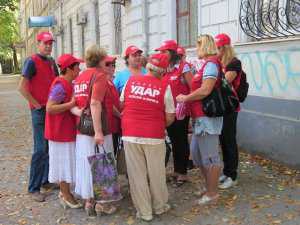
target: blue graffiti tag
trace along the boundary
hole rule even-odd
[[[295,57],[300,58],[300,49],[298,48],[281,51],[272,50],[268,51],[257,51],[248,53],[244,53],[238,54],[243,64],[247,69],[247,73],[250,84],[250,87],[255,89],[256,91],[267,90],[269,94],[273,95],[275,90],[278,89],[281,91],[286,92],[292,87],[299,91],[299,97],[300,95],[300,66],[295,64],[296,62]]]

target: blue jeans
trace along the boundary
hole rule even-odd
[[[49,162],[48,147],[48,141],[44,138],[45,120],[45,116],[46,112],[44,107],[43,109],[32,109],[31,112],[32,119],[33,135],[34,144],[32,158],[31,160],[30,173],[28,192],[32,193],[40,191],[41,185],[48,183]]]

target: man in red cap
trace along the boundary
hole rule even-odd
[[[50,88],[48,101],[46,107],[45,134],[46,139],[49,141],[49,181],[53,183],[58,183],[60,186],[60,195],[59,193],[60,203],[64,206],[62,207],[79,208],[83,206],[76,201],[70,190],[70,184],[75,184],[75,150],[76,128],[76,120],[74,115],[70,111],[71,108],[75,106],[75,101],[73,98],[73,87],[72,82],[78,75],[80,71],[79,64],[84,61],[76,58],[70,54],[64,54],[58,58],[58,64],[62,74],[54,80]]]
[[[48,32],[42,32],[37,35],[37,42],[38,53],[33,55],[26,59],[22,72],[22,77],[19,86],[19,91],[24,97],[28,101],[31,111],[34,144],[31,162],[30,174],[28,191],[31,193],[34,200],[41,202],[45,200],[45,196],[39,192],[42,186],[49,187],[48,176],[49,161],[48,150],[48,145],[47,141],[44,137],[45,119],[45,108],[51,84],[58,74],[58,70],[54,61],[50,56],[52,49],[52,45],[54,40],[52,34]]]
[[[158,215],[164,213],[171,208],[167,203],[168,199],[168,192],[166,183],[165,164],[166,147],[164,142],[165,138],[165,127],[169,125],[173,122],[175,115],[175,109],[172,94],[169,85],[161,81],[162,77],[169,65],[169,57],[165,54],[155,54],[150,57],[146,67],[150,73],[144,76],[131,76],[122,92],[120,99],[124,106],[122,118],[122,129],[127,169],[131,192],[131,196],[137,212],[137,217],[147,221],[153,220],[153,212]]]
[[[127,68],[121,71],[117,72],[115,77],[114,80],[114,84],[119,92],[120,93],[121,93],[123,88],[131,75],[143,75],[147,73],[146,69],[142,67],[143,60],[142,55],[143,51],[137,47],[133,45],[129,46],[128,46],[125,52],[125,57],[124,57]]]

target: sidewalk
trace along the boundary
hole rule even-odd
[[[82,209],[76,210],[63,210],[59,204],[57,192],[49,195],[45,203],[32,202],[27,194],[28,168],[30,160],[32,143],[30,117],[26,102],[20,96],[16,90],[18,79],[3,79],[0,75],[0,116],[1,120],[0,129],[0,225],[28,224],[51,225],[59,224],[72,225],[133,225],[137,224],[148,225],[255,225],[275,225],[279,224],[290,225],[300,225],[300,172],[292,170],[260,157],[241,153],[241,158],[238,185],[232,189],[220,192],[220,201],[215,205],[200,207],[195,204],[197,197],[192,194],[204,185],[197,169],[190,171],[189,176],[190,182],[178,188],[174,188],[169,184],[171,210],[166,214],[155,218],[152,223],[141,222],[135,219],[135,211],[128,195],[126,182],[123,182],[123,192],[125,197],[120,203],[119,211],[115,215],[96,218],[88,218]]]

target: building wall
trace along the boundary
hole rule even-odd
[[[300,45],[300,39],[293,39],[289,38],[269,41],[249,42],[245,42],[250,39],[241,31],[238,21],[240,0],[200,0],[200,7],[199,27],[200,33],[207,33],[213,35],[223,32],[230,34],[236,50],[246,72],[250,86],[249,95],[242,107],[238,120],[238,144],[244,149],[250,152],[262,154],[268,157],[295,167],[300,168],[300,152],[298,151],[300,142],[300,64],[298,63],[300,55],[300,48],[296,47]],[[192,55],[195,56],[195,52],[191,52]]]
[[[123,40],[122,42],[123,50],[129,45],[134,44],[146,51],[147,54],[151,52],[160,45],[163,40],[170,39],[176,39],[176,5],[174,5],[174,0],[149,0],[145,1],[137,0],[132,0],[122,11],[122,22]]]
[[[219,33],[227,33],[231,34],[232,41],[237,42],[241,41],[240,29],[238,21],[239,5],[240,0],[198,0],[200,4],[199,9],[199,33],[202,34],[206,33],[208,34],[215,35]]]
[[[250,151],[263,154],[274,159],[296,167],[300,168],[300,154],[299,150],[300,124],[300,66],[298,60],[300,56],[300,48],[294,46],[300,46],[300,39],[285,39],[287,40],[264,42],[266,43],[258,43],[244,44],[236,46],[239,56],[243,63],[244,69],[247,73],[250,86],[250,95],[243,105],[243,109],[239,116],[238,123],[238,140],[240,145],[244,148]]]

